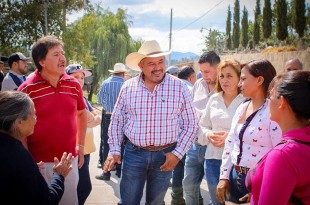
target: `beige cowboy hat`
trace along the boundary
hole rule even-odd
[[[146,57],[153,57],[166,56],[170,54],[171,52],[171,50],[166,52],[163,52],[159,45],[159,43],[155,40],[151,40],[149,41],[145,41],[137,52],[130,53],[126,58],[126,65],[130,68],[137,71],[141,71],[139,65],[140,61]]]
[[[114,69],[112,70],[107,70],[111,73],[117,73],[128,72],[128,71],[123,63],[117,63],[114,65]]]

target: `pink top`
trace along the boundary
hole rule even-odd
[[[305,204],[310,204],[310,152],[310,146],[294,141],[288,141],[285,143],[278,145],[268,152],[256,166],[256,167],[250,170],[247,176],[246,183],[247,187],[252,195],[251,204],[271,205],[275,204],[279,205],[292,204],[289,200],[292,194],[299,199]],[[306,142],[310,142],[310,125],[301,129],[293,130],[289,131],[284,134],[283,139],[288,140],[292,139]]]

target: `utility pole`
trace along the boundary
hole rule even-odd
[[[170,23],[170,27],[169,42],[169,50],[171,50],[172,35],[172,7],[171,9]],[[171,64],[171,53],[169,56],[168,66],[172,65]]]
[[[47,5],[47,0],[43,0],[44,2],[43,1],[44,5],[44,9],[45,23],[45,35],[49,34],[48,33],[48,29],[47,14],[47,8],[48,10]]]

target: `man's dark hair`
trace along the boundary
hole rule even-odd
[[[179,72],[178,74],[178,78],[186,80],[194,73],[195,73],[195,70],[190,66],[183,66]]]
[[[56,46],[60,46],[59,45],[63,47],[64,46],[63,42],[59,40],[54,36],[44,36],[37,41],[32,48],[32,57],[35,64],[39,72],[40,71],[42,70],[42,67],[39,62],[45,59],[49,49],[50,49]]]
[[[210,65],[214,66],[220,63],[220,58],[214,51],[210,51],[208,52],[204,52],[200,57],[198,61],[199,64],[206,63],[206,62],[210,63]]]

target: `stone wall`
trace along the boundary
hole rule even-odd
[[[240,63],[244,63],[257,59],[266,59],[270,61],[273,65],[277,71],[277,73],[281,73],[283,71],[285,62],[290,59],[293,58],[299,58],[303,63],[303,69],[306,70],[310,71],[310,46],[307,50],[297,51],[286,52],[270,53],[258,53],[240,54],[224,55],[220,55],[221,60],[228,59],[235,59],[239,61]],[[198,63],[196,62],[195,61],[194,66],[196,71],[199,71]]]

